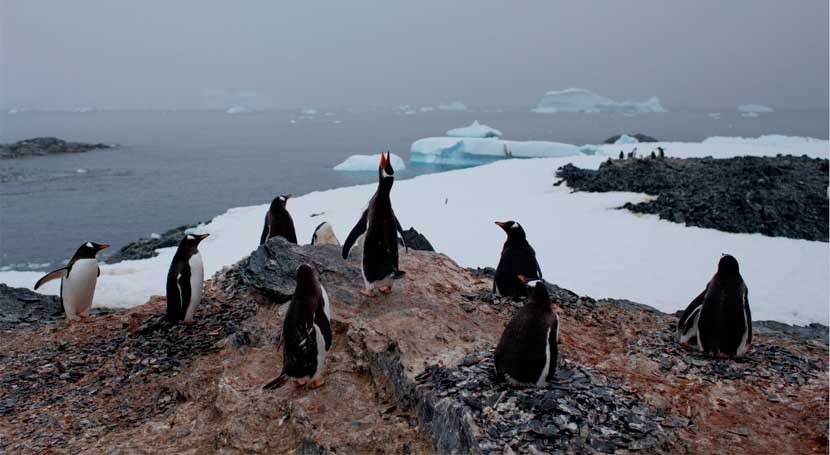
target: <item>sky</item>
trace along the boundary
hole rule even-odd
[[[235,104],[264,108],[395,106],[403,104],[428,105],[459,100],[470,106],[534,106],[547,90],[582,87],[619,100],[641,100],[656,94],[668,109],[721,107],[755,103],[782,109],[828,108],[828,1],[731,0],[682,2],[659,0],[532,1],[510,2],[501,0],[397,2],[354,0],[348,2],[216,1],[211,0],[116,2],[105,0],[0,0],[0,107],[223,108]]]

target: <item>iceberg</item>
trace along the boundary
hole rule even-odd
[[[378,155],[353,155],[334,167],[333,170],[338,171],[377,171],[378,167],[379,159]],[[405,164],[403,159],[395,154],[391,154],[392,167],[397,171],[405,169]]]
[[[539,113],[552,113],[571,112],[594,113],[605,112],[635,114],[644,113],[661,113],[666,111],[661,105],[658,97],[654,96],[643,102],[624,101],[620,102],[584,89],[576,88],[571,88],[563,90],[547,92],[533,111]]]
[[[464,127],[452,129],[447,132],[447,136],[454,137],[462,137],[485,138],[499,137],[502,135],[501,131],[490,127],[486,125],[481,124],[476,120],[471,125]]]
[[[466,111],[468,110],[467,106],[463,103],[459,101],[455,101],[450,103],[444,104],[440,104],[437,109],[445,111]]]
[[[739,105],[736,110],[740,113],[771,113],[775,111],[767,106],[755,104],[748,104],[744,105]]]
[[[227,114],[241,114],[254,112],[252,110],[245,107],[239,106],[235,106],[228,108],[226,111]]]
[[[417,140],[411,146],[410,162],[415,162],[456,166],[468,166],[487,163],[506,158],[526,158],[559,157],[577,155],[582,155],[578,146],[568,144],[544,141],[511,141],[494,138],[466,138],[444,137],[431,137]]]
[[[706,115],[712,119],[717,120],[719,120],[721,117],[721,113],[709,113]]]
[[[640,142],[636,138],[626,134],[622,134],[613,144],[617,145],[636,144]]]

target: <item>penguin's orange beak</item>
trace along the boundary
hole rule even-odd
[[[107,244],[98,244],[98,250],[102,250],[107,248],[111,245]]]
[[[505,228],[506,222],[502,222],[496,221],[495,224],[502,228]]]
[[[200,241],[205,239],[205,238],[209,237],[210,234],[209,234],[205,233],[207,234],[195,235],[196,238],[200,240]]]
[[[379,168],[385,168],[388,161],[388,159],[386,155],[382,152],[380,161]]]
[[[524,284],[528,283],[527,282],[527,280],[525,276],[520,274],[516,277]]]

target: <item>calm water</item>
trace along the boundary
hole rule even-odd
[[[720,120],[710,119],[705,112],[677,112],[630,117],[616,114],[570,114],[542,115],[519,111],[487,112],[432,112],[406,116],[394,111],[364,113],[334,112],[303,119],[294,111],[231,115],[218,112],[167,112],[17,113],[0,115],[0,143],[40,136],[54,136],[68,140],[121,144],[121,148],[80,154],[0,161],[0,265],[17,269],[45,267],[66,260],[80,243],[90,240],[110,243],[117,248],[133,240],[183,224],[208,220],[231,207],[265,203],[279,193],[303,194],[312,191],[374,181],[376,173],[341,173],[330,169],[351,154],[374,154],[385,148],[407,159],[410,143],[421,137],[443,135],[448,128],[463,126],[476,120],[502,130],[506,139],[547,140],[578,144],[597,143],[619,132],[642,132],[664,140],[698,141],[713,135],[746,136],[781,134],[828,138],[828,112],[778,112],[756,118],[743,118],[725,108]],[[439,167],[410,166],[398,178],[445,170]]]

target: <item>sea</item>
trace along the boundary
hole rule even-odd
[[[506,140],[546,140],[580,145],[600,143],[618,133],[643,133],[665,141],[699,141],[712,136],[756,137],[767,133],[828,139],[828,110],[779,111],[754,117],[742,117],[733,107],[700,111],[670,109],[667,113],[634,115],[597,113],[537,114],[524,108],[496,107],[458,111],[407,112],[402,109],[279,110],[234,114],[219,111],[177,110],[157,111],[26,111],[0,114],[0,144],[46,135],[73,141],[114,144],[118,147],[78,154],[0,160],[0,270],[40,270],[63,264],[80,244],[87,241],[112,244],[113,251],[132,241],[185,224],[207,221],[233,207],[268,203],[276,195],[288,193],[295,195],[376,181],[377,172],[338,172],[331,169],[352,154],[374,154],[388,150],[408,160],[411,143],[419,138],[444,135],[448,129],[469,125],[475,120],[501,130]],[[398,179],[448,170],[452,167],[407,163],[407,169],[395,171]]]

